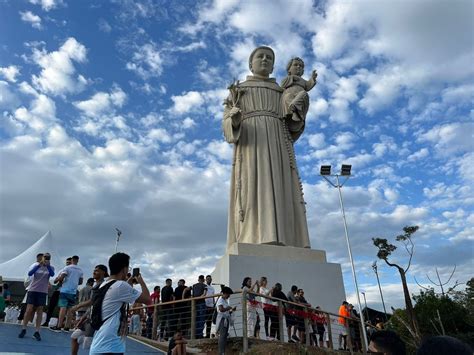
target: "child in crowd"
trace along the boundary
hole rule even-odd
[[[130,333],[136,335],[141,335],[141,330],[142,326],[141,317],[142,309],[135,309],[135,308],[143,306],[142,305],[138,303],[134,303],[133,305],[133,309],[131,318],[130,323]]]

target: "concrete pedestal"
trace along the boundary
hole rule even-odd
[[[223,257],[218,261],[212,274],[213,282],[228,285],[234,290],[240,289],[244,278],[249,275],[253,281],[262,276],[266,276],[268,280],[268,289],[278,282],[282,283],[285,295],[293,284],[304,289],[306,300],[314,307],[319,305],[322,310],[337,313],[339,307],[342,302],[346,298],[340,264],[327,263],[325,251],[283,246],[247,244],[236,243],[231,246]]]

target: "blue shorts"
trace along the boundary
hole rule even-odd
[[[31,304],[36,307],[40,306],[44,306],[46,305],[47,293],[32,291],[28,291],[27,295],[26,304]]]
[[[76,295],[74,294],[62,293],[61,292],[59,296],[58,307],[63,308],[70,308],[74,306],[76,301]]]

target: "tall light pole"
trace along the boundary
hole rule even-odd
[[[122,236],[122,231],[117,228],[115,228],[117,237],[116,238],[115,249],[115,253],[117,253],[118,245],[118,244],[120,240],[121,234]]]
[[[372,265],[372,267],[376,275],[378,285],[381,298],[384,311],[385,317],[385,321],[387,321],[387,314],[385,305],[382,291],[379,279],[378,272],[377,261],[374,261]]]
[[[364,291],[361,292],[364,298],[364,301],[366,313],[366,317],[369,322],[369,320],[368,309],[366,300],[366,296]]]
[[[351,247],[349,239],[346,219],[341,189],[342,187],[351,175],[351,165],[347,165],[343,164],[341,167],[341,171],[340,174],[331,174],[331,165],[322,165],[320,171],[320,175],[332,186],[338,189],[339,195],[340,204],[344,227],[345,235],[351,266],[353,278],[355,286],[360,317],[362,323],[363,343],[366,350],[368,349],[367,338],[364,316],[362,310],[356,274],[353,259]],[[333,183],[327,176],[332,176],[336,178],[336,184]],[[342,175],[345,179],[341,185],[339,178]]]

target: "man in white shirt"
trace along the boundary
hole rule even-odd
[[[214,298],[207,298],[205,299],[206,309],[206,338],[210,338],[211,333],[212,321],[212,317],[214,312],[215,306]],[[213,286],[212,285],[212,279],[211,275],[207,275],[206,277],[207,291],[206,296],[211,296],[215,294],[215,290]]]
[[[216,304],[217,312],[216,324],[217,328],[218,342],[218,355],[225,355],[225,348],[227,340],[228,332],[230,325],[231,319],[231,312],[237,308],[229,306],[229,296],[234,293],[231,288],[227,287],[222,287],[222,295],[219,299]]]
[[[117,353],[121,354],[125,353],[125,343],[127,327],[127,320],[126,307],[131,303],[140,303],[149,304],[150,300],[150,295],[147,287],[141,275],[127,280],[127,274],[129,270],[130,257],[126,254],[122,253],[116,253],[109,258],[109,268],[111,277],[99,287],[101,288],[114,281],[105,294],[102,305],[102,319],[104,322],[100,328],[95,333],[89,354]],[[141,292],[133,288],[132,284],[134,280],[141,286]]]
[[[72,263],[63,269],[55,280],[55,283],[61,283],[58,305],[60,309],[59,317],[57,326],[50,328],[55,331],[60,331],[64,324],[64,320],[66,319],[64,330],[68,331],[69,329],[72,316],[68,311],[75,305],[76,301],[77,287],[83,283],[83,270],[77,265],[79,261],[79,257],[76,255],[71,258]]]

